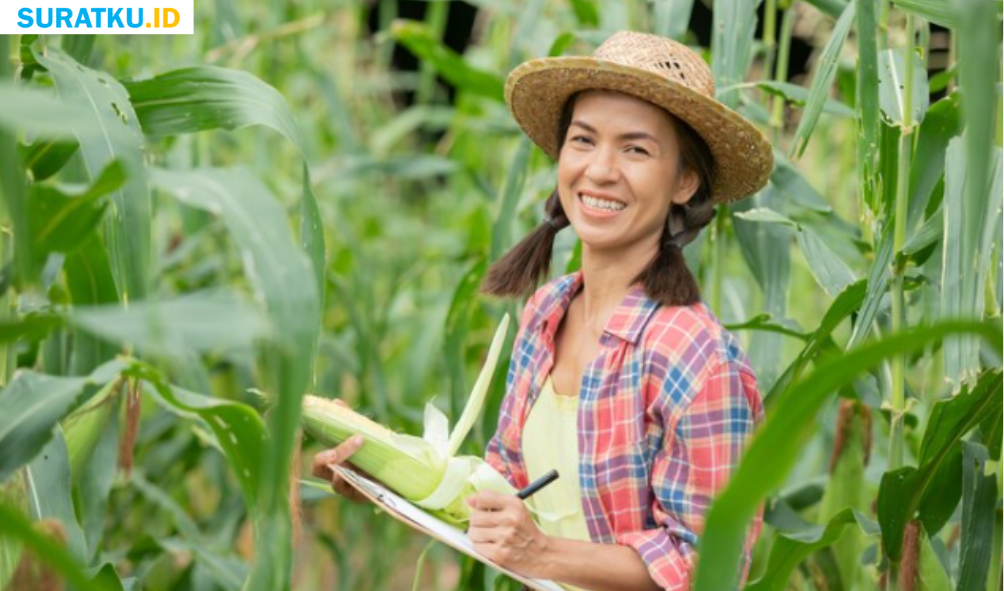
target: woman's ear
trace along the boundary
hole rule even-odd
[[[690,200],[698,190],[700,182],[698,174],[693,170],[688,167],[680,167],[677,177],[676,185],[671,198],[673,204],[682,206],[689,202]]]

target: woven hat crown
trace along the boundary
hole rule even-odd
[[[701,57],[687,46],[664,37],[631,31],[621,31],[608,38],[594,51],[593,58],[645,70],[677,83],[681,84],[709,97],[715,97],[714,81],[709,67]]]

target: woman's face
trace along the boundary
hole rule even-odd
[[[697,188],[697,174],[680,170],[677,135],[667,112],[651,103],[613,91],[591,90],[580,94],[575,104],[569,128],[558,160],[558,191],[564,211],[579,238],[591,251],[604,250],[615,251],[656,248],[671,205],[687,203]]]

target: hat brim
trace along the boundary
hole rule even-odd
[[[691,126],[707,143],[716,163],[710,198],[716,202],[734,201],[754,193],[766,184],[773,168],[773,153],[769,142],[763,133],[742,116],[716,100],[681,84],[649,71],[589,57],[570,56],[528,60],[513,70],[505,83],[505,98],[512,115],[530,139],[556,161],[559,151],[557,125],[564,104],[573,93],[588,89],[604,89],[618,91],[647,101],[665,109]]]

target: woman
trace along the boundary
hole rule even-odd
[[[694,570],[696,540],[713,497],[724,486],[763,411],[755,376],[737,342],[701,300],[696,282],[684,263],[682,248],[714,218],[714,205],[747,196],[764,186],[773,164],[769,143],[750,123],[715,100],[711,74],[701,58],[683,45],[654,35],[621,31],[604,42],[592,56],[533,59],[512,71],[506,85],[506,101],[525,134],[558,162],[558,187],[545,204],[546,218],[540,226],[490,269],[483,290],[500,297],[533,294],[523,309],[496,433],[489,444],[485,459],[518,489],[554,468],[562,477],[526,501],[485,491],[467,499],[473,510],[468,534],[478,552],[515,571],[562,582],[568,589],[687,589]],[[555,233],[570,225],[582,243],[582,269],[534,288],[547,275]],[[760,516],[749,527],[742,578],[760,526]],[[334,458],[341,461],[357,448],[350,442],[335,449]],[[349,492],[346,484],[334,481],[335,490]],[[322,464],[316,473],[330,479]]]

